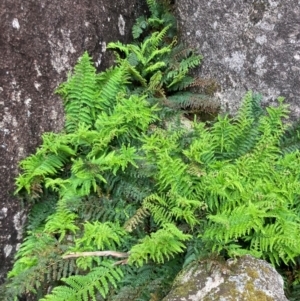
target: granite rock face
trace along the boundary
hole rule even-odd
[[[291,115],[295,119],[300,117],[300,0],[249,0],[229,0],[225,1],[219,0],[176,0],[177,12],[182,40],[194,47],[205,57],[201,69],[197,72],[200,77],[215,79],[219,84],[220,89],[215,95],[219,100],[223,108],[230,112],[235,112],[239,105],[241,98],[247,90],[252,90],[263,94],[265,103],[271,103],[279,96],[284,96],[291,109]]]
[[[225,263],[215,262],[202,262],[192,264],[177,277],[170,292],[162,301],[264,301],[288,301],[283,292],[283,281],[281,277],[273,267],[265,261],[256,259],[248,255],[238,259],[237,261],[230,260]]]
[[[137,16],[143,13],[144,1],[140,0],[121,0],[117,1],[103,0],[50,0],[0,0],[0,152],[0,264],[0,284],[2,283],[6,273],[10,267],[16,248],[22,237],[22,227],[26,219],[26,210],[21,207],[19,201],[13,196],[14,180],[18,172],[17,167],[18,161],[33,152],[40,142],[41,134],[46,131],[59,131],[63,125],[63,110],[61,100],[53,93],[58,84],[65,80],[67,73],[73,66],[86,49],[93,57],[100,70],[111,64],[112,56],[106,55],[105,49],[108,42],[119,40],[124,43],[131,42],[131,28]]]

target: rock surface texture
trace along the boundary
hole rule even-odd
[[[11,266],[11,260],[22,235],[22,226],[26,218],[25,210],[21,209],[20,202],[13,197],[14,179],[17,174],[17,164],[20,159],[33,152],[40,142],[41,134],[46,131],[57,131],[63,127],[63,110],[61,100],[52,93],[60,82],[65,81],[67,72],[73,67],[78,58],[86,50],[92,55],[98,67],[102,69],[111,63],[111,58],[105,54],[106,44],[110,41],[120,40],[124,43],[129,42],[131,38],[131,27],[137,16],[141,14],[143,9],[141,0],[121,0],[117,1],[105,0],[26,0],[0,0],[0,157],[0,285],[7,271]]]
[[[271,265],[264,261],[253,258],[250,256],[245,256],[235,261],[231,260],[224,263],[215,262],[210,262],[195,263],[190,266],[176,278],[171,292],[162,301],[287,301],[283,291],[283,281],[281,277]]]
[[[292,118],[300,118],[300,0],[253,0],[249,1],[241,0],[207,0],[203,1],[195,0],[177,0],[177,14],[179,18],[179,27],[184,41],[198,50],[204,57],[203,65],[197,74],[201,77],[216,79],[221,89],[215,94],[224,109],[231,112],[236,111],[242,97],[248,89],[262,93],[265,101],[271,103],[279,96],[284,96],[291,107]]]

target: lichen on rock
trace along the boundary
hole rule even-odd
[[[283,281],[281,277],[273,267],[265,261],[256,259],[248,255],[235,260],[229,260],[226,262],[222,262],[206,260],[192,263],[178,275],[174,282],[173,288],[163,301],[255,301],[287,301],[283,289]]]

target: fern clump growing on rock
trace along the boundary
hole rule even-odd
[[[117,56],[117,65],[97,75],[88,53],[84,53],[75,68],[73,75],[56,90],[63,97],[66,116],[65,129],[59,134],[49,133],[43,134],[43,143],[34,154],[20,162],[21,172],[16,181],[16,192],[31,202],[33,206],[28,218],[27,235],[17,254],[15,265],[9,274],[7,300],[16,300],[23,295],[35,296],[35,300],[150,300],[163,299],[174,277],[187,263],[200,258],[210,252],[233,257],[248,253],[269,260],[275,265],[292,263],[299,255],[299,177],[300,157],[298,148],[289,148],[289,153],[281,148],[287,127],[283,122],[289,112],[280,97],[277,106],[264,110],[260,106],[260,96],[247,92],[237,117],[220,116],[212,124],[194,121],[190,130],[173,122],[163,123],[161,119],[164,100],[176,96],[177,91],[187,88],[192,81],[187,72],[200,62],[200,56],[175,47],[174,39],[169,40],[173,21],[159,22],[159,2],[148,0],[153,20],[138,20],[136,25],[144,29],[153,24],[158,30],[145,37],[141,44],[123,45],[113,42],[110,47],[122,53]],[[183,57],[175,54],[177,51],[184,53]],[[171,64],[176,57],[178,64]],[[135,38],[139,36],[135,27]]]

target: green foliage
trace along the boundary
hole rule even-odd
[[[168,289],[172,283],[173,275],[176,275],[180,271],[181,262],[177,260],[166,261],[164,264],[153,264],[149,263],[139,268],[128,266],[126,266],[126,274],[120,283],[120,288],[119,293],[109,297],[108,300],[116,301],[133,300],[160,300],[168,293]]]
[[[219,116],[217,121],[209,129],[203,124],[195,124],[194,138],[190,144],[183,149],[181,156],[179,139],[183,134],[179,132],[177,134],[160,131],[144,139],[144,148],[150,162],[156,162],[157,166],[156,176],[159,190],[165,193],[168,197],[156,196],[154,198],[157,204],[153,213],[153,217],[158,223],[171,221],[173,202],[171,197],[175,192],[178,200],[181,195],[192,200],[204,200],[205,204],[198,201],[198,208],[203,207],[208,209],[207,217],[208,222],[203,232],[199,233],[202,240],[214,250],[218,252],[226,250],[229,256],[235,256],[247,253],[268,259],[274,264],[279,264],[281,260],[287,263],[298,255],[300,251],[297,236],[299,232],[299,215],[294,211],[298,209],[299,189],[299,178],[297,170],[299,166],[299,151],[286,155],[281,151],[279,142],[287,127],[280,121],[287,116],[287,109],[280,98],[278,108],[267,108],[268,114],[263,114],[257,103],[257,97],[248,92],[238,115],[233,119],[226,116]],[[145,208],[150,209],[155,207],[149,206],[145,198]],[[174,207],[178,210],[179,204]],[[186,218],[185,223],[189,224]]]
[[[74,260],[65,260],[61,257],[64,252],[93,251],[105,248],[112,250],[124,243],[125,229],[112,223],[118,220],[122,222],[134,210],[131,206],[126,192],[114,190],[114,185],[124,186],[126,182],[131,182],[132,188],[138,191],[139,179],[132,181],[125,175],[125,171],[137,169],[139,157],[137,151],[139,132],[147,130],[149,124],[157,119],[155,106],[151,107],[146,100],[146,96],[134,94],[128,96],[118,80],[120,71],[116,68],[108,71],[103,76],[99,76],[105,87],[100,89],[101,93],[106,90],[103,97],[99,97],[95,106],[102,109],[92,121],[78,120],[79,125],[71,130],[70,123],[66,120],[66,131],[59,134],[44,134],[43,144],[35,154],[21,162],[22,173],[17,180],[17,191],[35,197],[35,204],[29,219],[28,236],[18,253],[16,264],[9,275],[12,280],[9,286],[8,294],[14,298],[25,293],[33,292],[42,297],[49,287],[56,287],[59,281],[64,281],[67,286],[58,287],[53,292],[53,297],[44,297],[59,300],[72,299],[74,294],[83,300],[89,295],[94,299],[96,290],[103,296],[121,279],[121,272],[116,268],[108,269],[106,261],[100,261],[96,258],[85,257]],[[64,91],[70,91],[64,95],[67,99],[72,93],[72,77],[63,86]],[[91,287],[85,288],[81,286],[88,279],[93,283]],[[85,65],[88,60],[81,59],[77,66]],[[85,69],[80,67],[75,70],[74,78],[78,77],[78,70]],[[81,104],[81,99],[72,98],[73,102]],[[110,108],[105,104],[109,98],[112,103]],[[110,190],[116,194],[109,198]],[[70,106],[66,105],[67,118]],[[99,265],[106,265],[105,268],[98,269]],[[127,203],[128,210],[121,207]],[[48,201],[53,207],[47,208]],[[81,80],[85,81],[87,77],[83,76]],[[85,68],[89,73],[92,68]],[[111,85],[115,85],[110,89],[106,88]],[[78,277],[73,276],[75,270]],[[130,245],[128,238],[125,243]],[[92,203],[93,209],[88,208]],[[111,78],[105,75],[110,73]],[[74,114],[72,109],[70,115]]]
[[[147,0],[148,7],[150,12],[150,16],[148,17],[144,16],[140,16],[136,21],[132,29],[132,33],[135,40],[146,34],[147,35],[150,29],[159,31],[164,27],[169,26],[168,37],[172,39],[176,34],[176,20],[174,16],[171,12],[171,6],[169,1],[164,0],[160,1],[154,0]]]
[[[177,46],[174,36],[174,21],[156,0],[147,0],[151,16],[139,18],[133,30],[135,38],[144,38],[140,43],[126,45],[111,43],[108,47],[119,51],[116,66],[97,74],[88,54],[84,52],[70,78],[56,90],[63,97],[66,116],[65,129],[59,134],[49,133],[43,134],[43,142],[36,152],[19,163],[22,173],[16,178],[16,192],[31,202],[32,208],[28,218],[27,235],[19,250],[7,284],[7,300],[16,300],[24,294],[41,301],[94,300],[160,300],[166,295],[174,277],[186,264],[212,253],[232,257],[248,254],[271,261],[275,265],[296,266],[299,259],[300,193],[299,181],[300,159],[297,128],[291,128],[283,121],[288,115],[287,107],[279,97],[277,107],[261,108],[259,95],[247,92],[237,116],[220,115],[211,123],[198,122],[196,117],[189,130],[174,121],[159,120],[166,108],[173,112],[183,108],[202,109],[207,99],[205,95],[198,95],[184,90],[195,82],[187,73],[198,64],[202,58],[181,45]],[[293,289],[297,290],[297,274]]]
[[[164,263],[166,257],[169,261],[169,259],[175,255],[175,254],[182,253],[186,246],[182,242],[189,240],[192,236],[183,233],[173,224],[169,224],[165,223],[161,229],[154,233],[149,236],[144,237],[139,244],[132,247],[130,251],[129,264],[133,263],[139,266],[141,266],[150,259],[158,263]]]
[[[65,107],[67,119],[66,120],[65,127],[68,132],[72,132],[76,131],[77,127],[81,123],[91,126],[97,112],[96,107],[96,74],[94,69],[91,64],[90,58],[86,52],[80,59],[80,64],[77,64],[74,71],[74,75],[65,83],[61,85],[57,91],[65,100]]]
[[[7,283],[7,300],[17,300],[17,296],[20,296],[25,293],[28,294],[33,293],[40,297],[46,293],[46,288],[43,284],[53,285],[62,278],[74,273],[77,273],[77,268],[74,260],[67,261],[62,259],[61,256],[66,248],[66,245],[62,244],[58,244],[56,239],[52,236],[40,230],[39,231],[29,232],[17,253],[15,265],[8,275],[8,277],[14,280]]]
[[[114,266],[110,263],[106,262],[102,262],[102,264],[92,270],[86,275],[77,275],[66,278],[60,279],[67,285],[55,287],[50,295],[44,296],[46,297],[39,300],[44,301],[55,301],[59,300],[68,301],[80,301],[97,300],[96,297],[97,291],[104,297],[106,296],[109,290],[109,286],[117,287],[117,283],[122,277],[122,272],[120,268]]]
[[[20,166],[23,171],[23,173],[17,178],[16,183],[17,188],[15,193],[19,193],[23,189],[34,198],[38,196],[42,191],[41,184],[46,178],[57,174],[71,157],[71,156],[75,155],[75,151],[67,144],[69,144],[68,137],[59,134],[49,133],[44,133],[42,139],[43,137],[43,143],[40,148],[36,152],[36,154],[32,155],[21,161]]]
[[[74,70],[74,74],[55,91],[64,99],[66,118],[65,128],[67,132],[71,133],[75,132],[83,124],[90,128],[92,128],[97,117],[101,112],[107,111],[114,106],[117,95],[124,91],[127,83],[128,75],[124,67],[115,68],[111,68],[103,72],[98,75],[95,68],[92,64],[91,59],[86,51],[80,59]]]
[[[297,150],[300,150],[300,122],[298,121],[297,121],[288,128],[286,129],[285,134],[281,137],[280,142],[280,146],[281,150],[285,153],[291,153]]]
[[[142,86],[147,94],[165,97],[175,91],[182,90],[194,85],[196,83],[195,79],[188,75],[189,71],[199,65],[203,57],[194,53],[192,49],[186,47],[182,44],[177,45],[176,28],[177,30],[176,22],[173,15],[167,11],[164,5],[159,1],[150,0],[147,1],[151,15],[149,18],[143,16],[137,19],[136,23],[133,27],[133,36],[137,41],[133,44],[124,45],[119,42],[113,42],[109,43],[107,48],[117,51],[116,55],[118,63],[125,66],[136,86],[138,84]],[[152,29],[150,35],[145,36],[142,42],[138,40],[150,26]],[[184,108],[185,104],[183,97],[182,102]]]

